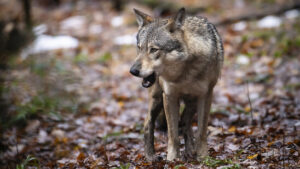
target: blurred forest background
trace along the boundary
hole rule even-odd
[[[300,2],[296,0],[172,0],[6,0],[0,0],[0,7],[0,168],[114,168],[175,168],[179,169],[192,168],[300,168]],[[209,155],[203,161],[175,162],[166,161],[167,134],[162,131],[156,131],[155,149],[162,158],[159,162],[147,163],[143,155],[143,123],[147,110],[147,90],[141,87],[141,80],[130,75],[129,69],[136,55],[136,40],[137,26],[133,10],[135,8],[157,17],[165,17],[171,15],[184,6],[189,14],[205,16],[216,25],[223,39],[225,50],[225,60],[222,76],[215,89],[208,130]]]

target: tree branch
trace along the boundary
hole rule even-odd
[[[251,12],[251,13],[235,17],[226,18],[216,23],[214,24],[218,26],[221,25],[226,25],[234,23],[240,21],[244,20],[245,21],[259,19],[269,15],[278,15],[283,13],[289,10],[296,9],[300,8],[300,1],[294,1],[294,2],[284,6],[276,6],[269,9],[264,9],[266,10],[259,11],[255,13]]]

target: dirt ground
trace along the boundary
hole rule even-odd
[[[141,86],[141,80],[129,74],[129,69],[136,55],[135,38],[137,27],[132,9],[136,8],[155,15],[167,15],[173,11],[168,12],[162,5],[153,9],[139,1],[126,1],[121,12],[116,11],[109,1],[62,1],[61,5],[49,8],[47,4],[33,3],[33,19],[35,23],[34,31],[37,38],[9,62],[9,69],[1,70],[1,75],[4,81],[1,87],[2,97],[8,105],[8,115],[3,116],[0,138],[0,168],[34,168],[38,166],[42,168],[166,168],[182,169],[187,168],[300,168],[300,19],[299,10],[290,10],[279,15],[274,15],[260,19],[219,26],[217,28],[223,39],[225,51],[225,59],[222,75],[214,91],[214,98],[209,122],[208,133],[209,156],[201,161],[166,161],[167,133],[159,130],[155,130],[155,152],[161,157],[161,161],[150,163],[145,160],[143,144],[143,122],[146,116],[148,104],[147,90]],[[216,23],[220,20],[282,3],[281,1],[261,3],[241,0],[233,1],[226,0],[227,3],[203,2],[200,6],[198,1],[174,2],[174,11],[181,6],[186,6],[187,11],[193,14],[207,17],[211,22]],[[55,39],[63,35],[68,37],[60,37],[59,48]],[[183,138],[181,141],[181,151],[183,151]],[[162,1],[163,5],[171,1]],[[196,121],[193,126],[196,131]]]

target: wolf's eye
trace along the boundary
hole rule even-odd
[[[156,55],[154,59],[156,60],[160,58],[160,55]]]
[[[159,50],[156,48],[151,48],[150,51],[150,53],[154,53]]]

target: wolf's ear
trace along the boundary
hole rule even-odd
[[[174,18],[171,19],[170,22],[167,27],[169,28],[170,32],[174,32],[176,29],[180,29],[183,24],[185,18],[186,12],[185,13],[185,8],[181,8],[177,13]]]
[[[136,15],[137,22],[139,26],[139,28],[140,28],[152,22],[153,20],[154,19],[150,16],[136,9],[133,9]]]
[[[175,16],[174,20],[176,27],[180,28],[183,24],[183,22],[185,18],[185,12],[186,14],[185,9],[186,8],[181,8],[177,13]]]

